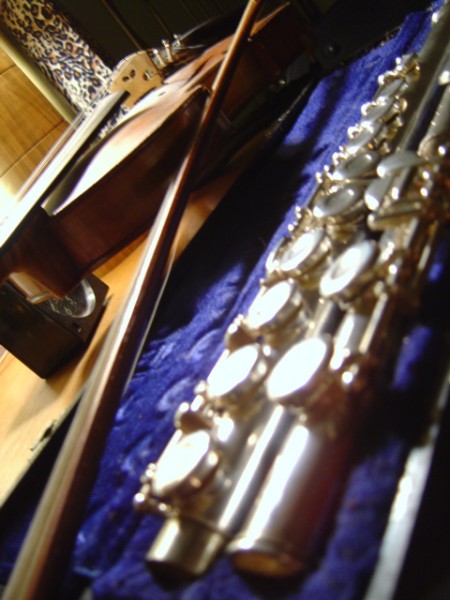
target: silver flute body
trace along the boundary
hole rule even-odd
[[[431,32],[420,54],[400,57],[392,70],[378,77],[378,88],[372,100],[361,107],[361,120],[349,129],[346,143],[317,177],[318,184],[307,206],[299,209],[287,235],[267,259],[265,277],[249,309],[229,326],[223,354],[206,380],[198,384],[193,401],[182,403],[175,416],[175,433],[158,461],[149,465],[134,503],[137,509],[161,514],[166,519],[146,558],[154,566],[200,576],[224,549],[238,570],[281,577],[301,572],[321,543],[333,503],[352,458],[360,434],[377,405],[393,358],[399,350],[405,328],[417,312],[423,287],[449,216],[450,156],[450,6],[448,1],[434,17]]]

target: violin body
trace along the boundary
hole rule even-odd
[[[166,79],[161,87],[152,90],[115,129],[82,156],[42,203],[21,224],[0,250],[0,278],[10,277],[26,295],[32,296],[38,288],[60,297],[66,295],[87,274],[150,226],[173,176],[187,149],[197,126],[198,120],[216,74],[231,40],[227,38],[202,53],[198,58],[183,66]],[[265,115],[265,108],[250,106],[259,95],[276,88],[285,71],[305,50],[305,29],[295,8],[285,5],[257,23],[239,65],[237,74],[227,93],[222,112],[200,180],[213,173],[252,134],[252,126],[259,123],[256,115]]]

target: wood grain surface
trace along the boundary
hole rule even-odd
[[[97,330],[87,350],[46,380],[41,379],[9,353],[0,348],[0,415],[0,507],[4,504],[30,465],[44,448],[56,429],[78,400],[109,328],[128,291],[137,269],[144,244],[143,235],[93,272],[109,286],[108,303]],[[68,126],[32,85],[0,50],[0,99],[0,128],[0,216],[13,209],[20,197],[15,195],[21,186],[58,138]],[[191,195],[177,238],[175,256],[179,255],[194,236],[251,159],[261,140],[250,142],[247,151],[216,179]]]

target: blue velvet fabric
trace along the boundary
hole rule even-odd
[[[446,247],[441,248],[442,257],[432,269],[419,319],[406,338],[388,393],[389,410],[385,412],[350,473],[330,537],[315,568],[304,577],[285,582],[270,582],[238,576],[225,558],[221,558],[204,578],[184,584],[157,581],[145,566],[144,556],[161,523],[159,518],[135,513],[131,506],[133,494],[139,489],[139,479],[148,462],[157,459],[173,431],[172,417],[180,402],[192,400],[194,385],[207,376],[222,350],[225,328],[239,312],[244,312],[256,293],[267,256],[293,220],[294,207],[306,202],[315,185],[314,174],[330,161],[332,154],[346,138],[347,127],[358,121],[361,104],[371,99],[376,86],[377,75],[392,67],[397,56],[421,47],[429,29],[431,12],[411,14],[398,34],[349,65],[338,70],[318,82],[307,104],[277,148],[230,193],[175,267],[158,315],[112,429],[97,480],[77,540],[70,569],[69,588],[79,578],[97,599],[188,600],[230,600],[243,599],[350,600],[361,598],[375,564],[392,499],[416,428],[422,423],[422,400],[436,374],[438,356],[443,346],[443,326],[448,293],[445,282],[448,266]]]

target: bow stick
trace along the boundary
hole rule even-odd
[[[195,137],[173,183],[167,192],[145,245],[137,273],[122,309],[116,318],[107,337],[83,396],[71,427],[53,470],[3,596],[3,600],[34,600],[55,597],[81,521],[83,511],[96,477],[105,442],[119,402],[125,390],[151,324],[162,292],[167,264],[180,222],[213,132],[228,86],[263,0],[249,0],[232,41],[214,82],[211,95],[206,101]]]

